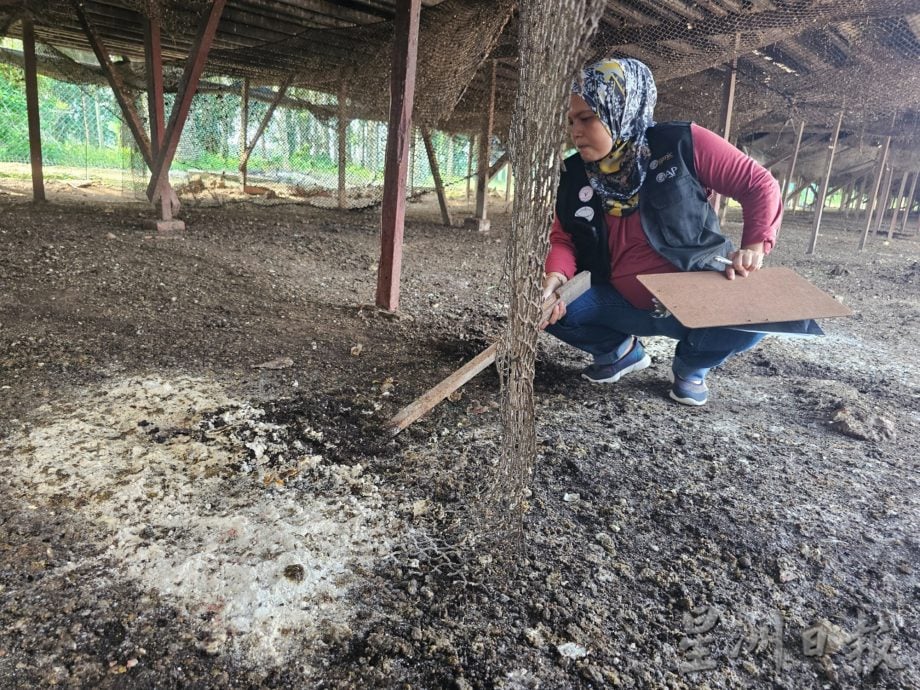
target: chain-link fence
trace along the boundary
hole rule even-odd
[[[255,87],[248,90],[248,110],[243,116],[243,82],[211,79],[195,97],[171,168],[171,182],[185,202],[208,204],[236,198],[278,198],[329,207],[344,206],[352,208],[377,204],[382,197],[387,131],[385,122],[347,118],[349,102],[344,102],[344,175],[340,175],[339,101],[335,95],[291,87],[279,100],[275,88]],[[98,184],[114,189],[127,198],[142,199],[150,176],[109,87],[70,83],[39,75],[39,92],[44,178],[79,185]],[[0,177],[29,177],[29,149],[23,69],[13,64],[0,64]],[[479,147],[475,137],[434,131],[428,134],[437,169],[448,199],[468,200],[475,187]],[[432,191],[436,183],[422,132],[416,127],[410,149],[407,193],[412,197]],[[509,166],[499,166],[491,180],[491,191],[507,196],[510,190]],[[504,154],[500,141],[493,139],[490,163],[495,163]],[[145,94],[134,96],[138,112],[145,113]],[[249,149],[245,177],[239,166],[248,145]],[[263,120],[275,99],[280,101],[263,128]],[[175,96],[166,94],[165,105],[168,114]],[[4,46],[18,50],[18,41],[6,40]]]

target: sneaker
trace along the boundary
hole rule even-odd
[[[682,378],[672,373],[673,383],[670,392],[670,397],[679,403],[692,406],[700,406],[705,405],[708,399],[708,389],[704,380],[690,380]]]
[[[594,383],[615,383],[626,374],[644,369],[650,366],[651,360],[645,351],[640,341],[634,337],[632,346],[628,352],[619,359],[612,363],[604,365],[593,364],[588,366],[582,373],[582,377]]]

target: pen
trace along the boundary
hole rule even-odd
[[[734,263],[730,259],[720,256],[715,256],[713,259],[714,262],[725,265],[731,265]]]

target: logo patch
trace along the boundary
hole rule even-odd
[[[594,210],[589,206],[585,206],[576,210],[575,215],[576,217],[583,218],[588,221],[592,220],[595,214]]]
[[[653,171],[657,169],[659,164],[658,160],[652,160],[649,165],[649,169]]]
[[[594,193],[593,189],[589,186],[583,186],[579,191],[578,196],[581,202],[585,203],[589,201],[593,197]]]
[[[678,168],[675,166],[673,166],[667,170],[660,173],[655,178],[658,183],[662,183],[669,179],[673,179],[677,176]]]

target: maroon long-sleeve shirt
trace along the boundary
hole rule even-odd
[[[777,182],[766,169],[715,133],[691,123],[695,166],[698,179],[705,188],[739,201],[743,211],[742,247],[762,242],[766,253],[772,249],[782,217],[781,195]],[[611,263],[611,285],[636,308],[652,309],[651,295],[637,280],[637,275],[674,272],[679,270],[651,247],[642,228],[639,212],[622,217],[606,215]],[[555,217],[550,234],[550,249],[545,264],[545,272],[558,272],[571,279],[576,269],[575,249],[571,237],[562,227],[560,220]]]

